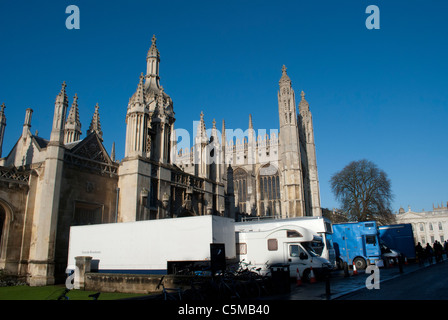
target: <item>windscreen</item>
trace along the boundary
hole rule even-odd
[[[316,242],[305,242],[300,244],[302,244],[302,245],[306,250],[312,257],[316,257],[321,256],[315,250],[316,246],[313,244]]]

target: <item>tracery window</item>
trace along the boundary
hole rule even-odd
[[[234,171],[234,182],[235,192],[237,196],[236,202],[240,213],[246,213],[248,212],[246,207],[247,195],[247,173],[244,169],[238,168]]]
[[[265,216],[269,216],[280,215],[280,181],[278,171],[276,167],[272,165],[268,164],[260,169],[258,181],[260,198],[260,215]]]

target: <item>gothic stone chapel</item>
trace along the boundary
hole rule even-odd
[[[147,71],[140,76],[135,93],[131,96],[127,108],[125,157],[119,161],[115,157],[115,147],[108,153],[103,144],[99,104],[95,106],[90,125],[83,139],[79,117],[78,97],[75,93],[70,108],[65,81],[56,97],[51,134],[48,140],[31,133],[32,108],[26,109],[22,133],[10,152],[6,156],[1,154],[6,124],[6,108],[4,103],[0,111],[0,168],[0,269],[24,277],[29,284],[34,286],[54,284],[65,280],[70,226],[170,218],[199,215],[219,215],[237,219],[243,215],[283,218],[321,215],[314,137],[311,113],[303,91],[297,112],[294,91],[284,66],[280,78],[278,95],[280,127],[278,135],[256,137],[250,115],[248,137],[237,141],[227,140],[224,119],[220,138],[214,120],[210,138],[206,134],[203,112],[192,149],[177,150],[175,134],[173,101],[160,84],[159,72],[160,56],[154,36],[147,57]],[[210,161],[211,153],[216,161]]]

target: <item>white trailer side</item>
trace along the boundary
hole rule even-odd
[[[91,256],[93,263],[98,263],[98,272],[149,273],[167,273],[167,261],[210,261],[210,243],[221,243],[225,245],[226,258],[230,260],[236,258],[234,220],[217,216],[202,216],[155,220],[82,226],[71,226],[70,234],[68,260],[68,270],[75,270],[75,256]]]

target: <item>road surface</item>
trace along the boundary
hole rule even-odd
[[[387,281],[380,283],[380,289],[362,289],[352,293],[342,296],[337,300],[448,300],[448,261],[432,265]]]

